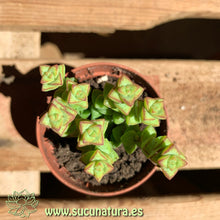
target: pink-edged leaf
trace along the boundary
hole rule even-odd
[[[57,65],[49,66],[45,65],[40,67],[40,73],[42,77],[41,79],[42,87],[42,91],[46,92],[47,91],[53,90],[63,85],[65,74],[65,65],[61,64],[63,65]]]
[[[133,85],[134,84],[129,77],[123,74],[118,80],[117,83],[117,87],[119,87],[129,85]]]
[[[103,145],[104,143],[104,134],[105,120],[103,119],[96,119],[98,120],[86,121],[81,121],[79,125],[80,135],[78,139],[78,147],[80,147],[88,145]]]
[[[142,123],[146,124],[147,125],[151,125],[155,127],[159,127],[160,123],[159,119],[155,118],[143,107],[141,113]]]
[[[80,134],[83,134],[92,124],[93,126],[93,122],[91,121],[81,121],[80,120],[79,125]]]
[[[128,104],[122,103],[114,103],[114,104],[119,111],[125,115],[128,115],[130,112],[132,108],[133,107],[126,105]]]
[[[130,106],[133,106],[134,102],[139,98],[143,91],[143,88],[136,84],[132,84],[134,85],[130,85],[119,87],[117,90],[119,94],[121,100],[125,103]]]
[[[92,156],[90,157],[90,161],[96,161],[103,160],[107,160],[107,158],[100,150],[96,150]]]
[[[62,99],[58,97],[53,99],[50,105],[48,113],[47,113],[42,117],[41,122],[42,124],[43,122],[46,126],[51,128],[62,137],[63,137],[64,133],[66,137],[66,133],[65,133],[68,129],[70,124],[75,118],[77,114],[77,112],[69,107],[67,103],[66,105],[62,100]]]
[[[85,172],[89,174],[94,176],[97,181],[100,182],[104,175],[105,175],[113,170],[113,166],[112,165],[107,163],[104,161],[93,161],[91,162],[86,166],[84,170],[85,170]]]
[[[40,124],[44,125],[45,126],[48,128],[52,127],[51,126],[50,119],[48,115],[48,113],[45,113],[40,119]]]
[[[161,169],[163,173],[166,177],[169,181],[170,180],[177,174],[178,170],[179,169],[171,170],[167,168],[161,168]]]
[[[50,67],[49,65],[42,65],[39,67],[40,73],[41,77],[42,76],[47,72],[48,72],[48,71]]]
[[[166,114],[164,108],[164,103],[163,99],[158,98],[154,98],[146,97],[144,100],[144,105],[146,109],[150,114],[156,118],[164,120],[165,118],[166,120]]]
[[[109,92],[107,97],[111,100],[117,103],[122,103],[122,102],[119,95],[117,91],[113,88],[114,89],[109,90],[111,91]]]
[[[73,84],[68,94],[68,95],[67,99],[69,104],[74,108],[74,105],[79,106],[84,109],[87,109],[88,107],[88,97],[90,90],[90,85],[85,83],[80,84],[74,85]]]

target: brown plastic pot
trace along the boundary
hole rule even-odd
[[[68,187],[79,192],[89,195],[96,196],[107,197],[114,196],[126,193],[138,187],[150,178],[156,170],[156,167],[148,160],[142,167],[140,172],[130,179],[119,183],[103,185],[99,186],[92,186],[78,181],[72,178],[64,167],[60,168],[60,167],[53,152],[53,146],[44,136],[46,129],[44,126],[39,124],[39,118],[37,118],[36,128],[37,142],[44,159],[49,168],[55,177]],[[122,65],[111,63],[94,63],[81,66],[72,70],[79,82],[88,79],[99,76],[109,75],[110,76],[118,77],[122,74],[126,74],[136,82],[146,89],[149,96],[154,98],[160,96],[154,87],[154,86],[149,84],[147,77],[142,75],[136,71],[128,67]],[[167,135],[168,125],[167,120],[162,120],[160,126],[157,130],[158,135]]]

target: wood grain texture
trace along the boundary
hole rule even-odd
[[[27,58],[25,59],[39,58],[40,56],[40,47],[41,33],[39,32],[18,32],[4,31],[0,31],[0,49],[1,47],[0,54],[0,58],[3,59],[11,59],[15,58],[19,59]]]
[[[116,30],[143,30],[151,28],[157,25],[177,19],[190,18],[220,18],[220,2],[217,0],[206,1],[196,0],[192,1],[186,0],[169,0],[171,1],[159,0],[156,1],[152,0],[147,1],[143,0],[136,1],[130,0],[111,0],[113,1],[105,0],[83,0],[79,1],[75,0],[65,0],[61,1],[55,0],[28,0],[30,1],[22,0],[0,0],[0,30],[21,30],[42,31],[91,32],[106,33],[113,32]]]
[[[185,169],[211,169],[220,168],[220,98],[220,62],[210,61],[180,61],[174,60],[170,61],[166,60],[102,60],[92,59],[70,60],[62,60],[31,60],[27,61],[11,60],[4,60],[0,61],[0,65],[8,65],[14,64],[22,75],[41,64],[50,63],[64,63],[74,67],[89,63],[100,61],[106,61],[123,64],[132,68],[147,76],[158,75],[160,82],[160,91],[165,100],[168,112],[170,123],[170,137],[183,152],[187,155],[189,164]],[[14,127],[10,112],[10,98],[0,94],[0,110],[1,114],[0,121],[0,141],[1,145],[0,164],[0,170],[35,170],[46,171],[48,170],[41,157],[39,150],[22,138]]]
[[[32,193],[32,192],[35,193],[36,197],[38,195],[40,195],[40,172],[38,171],[28,171],[24,170],[26,171],[0,171],[0,195],[3,196],[8,196],[8,195],[13,193],[15,190],[19,192],[20,192],[25,189],[29,192]]]
[[[40,219],[45,220],[49,218],[45,214],[45,208],[70,208],[71,211],[74,208],[110,208],[127,208],[130,212],[134,208],[142,208],[144,213],[144,217],[136,217],[137,219],[164,220],[177,220],[175,219],[184,220],[205,220],[210,219],[215,220],[219,220],[220,216],[220,195],[216,194],[211,195],[203,195],[185,196],[163,197],[159,197],[137,198],[130,199],[126,198],[104,199],[74,200],[75,199],[67,200],[39,199],[39,204],[37,208],[38,210],[29,217],[32,219]],[[7,213],[9,208],[5,204],[5,199],[1,198],[0,201],[0,217],[5,220],[14,219],[14,216]],[[101,219],[99,220],[112,219],[112,216],[108,217],[100,216],[98,217],[86,217],[86,219]],[[113,217],[116,219],[132,219],[128,217],[120,216],[122,217]],[[76,219],[81,219],[83,218],[78,216],[72,218]],[[67,217],[61,217],[60,215],[59,219],[61,218],[65,219]]]

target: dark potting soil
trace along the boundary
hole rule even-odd
[[[128,155],[125,151],[123,146],[118,147],[115,151],[119,154],[119,159],[114,164],[114,170],[108,174],[103,177],[100,183],[97,182],[94,177],[84,172],[85,163],[84,165],[80,160],[81,152],[74,149],[68,144],[64,146],[60,145],[54,149],[54,153],[61,167],[65,167],[69,172],[72,177],[76,180],[94,185],[96,185],[119,182],[124,179],[126,180],[134,176],[136,172],[139,172],[142,166],[142,163],[145,163],[147,159],[140,149],[138,148],[132,155]]]
[[[54,153],[60,166],[61,167],[65,167],[73,178],[78,181],[91,184],[97,186],[97,185],[106,184],[110,183],[111,184],[132,178],[137,173],[141,170],[142,165],[147,161],[147,159],[141,150],[142,149],[137,148],[133,154],[129,155],[125,152],[123,145],[115,149],[120,158],[113,164],[114,170],[103,177],[100,183],[97,182],[94,177],[84,172],[85,163],[84,165],[80,160],[81,152],[74,147],[77,145],[76,138],[61,138],[51,130],[47,130],[45,136],[53,143],[54,147]],[[99,89],[103,89],[106,82],[100,82],[100,77],[90,79],[83,82],[89,83],[91,87]],[[108,83],[115,85],[118,79],[114,77],[108,77]],[[144,95],[146,98],[146,92],[144,92],[143,96],[139,98],[142,99]],[[146,126],[141,125],[141,130]]]

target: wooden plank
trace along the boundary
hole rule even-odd
[[[76,199],[67,200],[39,199],[39,204],[37,208],[37,212],[31,214],[31,219],[40,219],[45,220],[49,218],[45,213],[45,208],[68,208],[71,210],[75,207],[78,211],[78,208],[104,208],[108,209],[110,206],[112,209],[127,208],[130,212],[134,208],[139,208],[143,209],[144,216],[140,218],[146,219],[157,220],[177,220],[175,219],[184,220],[205,220],[210,219],[215,220],[219,220],[220,216],[220,195],[216,194],[211,195],[202,195],[184,196],[162,197],[129,198],[124,198],[120,197],[112,199],[104,199],[74,200]],[[9,208],[5,205],[0,206],[0,213],[1,219],[7,220],[14,219],[14,216],[7,213]],[[107,216],[89,217],[86,218],[105,220],[106,219],[112,219],[113,216]],[[129,219],[121,214],[120,219]],[[6,199],[0,199],[1,204],[5,204],[4,203]],[[73,219],[81,219],[81,216],[77,216]],[[66,218],[66,216],[64,217],[60,216],[59,218]],[[114,217],[118,219],[120,217]]]
[[[0,171],[0,195],[3,196],[7,196],[15,191],[17,191],[19,192],[25,189],[29,192],[32,192],[36,194],[34,195],[40,195],[40,172],[38,171]]]
[[[7,58],[11,59],[16,58],[29,58],[27,59],[35,58],[39,58],[40,56],[40,44],[41,36],[40,32],[18,32],[4,31],[0,31],[0,49],[1,47],[0,54],[0,58],[2,59]]]
[[[149,1],[141,0],[137,1],[129,0],[114,0],[110,1],[106,0],[83,0],[79,1],[73,0],[65,0],[61,1],[57,0],[50,0],[46,1],[42,0],[11,0],[13,1],[2,0],[0,3],[0,8],[1,12],[0,17],[0,30],[15,30],[42,31],[91,32],[105,33],[113,32],[116,30],[142,30],[151,28],[157,25],[177,19],[190,18],[220,18],[220,3],[218,0],[206,1],[196,0],[192,1],[186,0],[179,1],[175,0],[166,1],[162,0],[147,0]]]
[[[75,67],[88,63],[100,61],[108,61],[123,64],[132,68],[148,76],[158,75],[160,82],[160,91],[165,100],[168,112],[170,123],[170,137],[177,145],[188,157],[189,164],[185,169],[215,169],[220,168],[220,104],[219,100],[220,96],[220,62],[214,61],[208,61],[154,60],[106,60],[100,59],[62,60],[31,60],[27,61],[17,60],[1,60],[0,65],[4,65],[15,64],[17,69],[23,74],[43,63],[64,63],[69,65]],[[11,98],[0,94],[1,111],[0,132],[1,147],[0,162],[0,170],[35,170],[46,171],[48,170],[41,157],[40,153],[36,147],[25,141],[14,127],[13,121],[10,114],[10,104]]]

